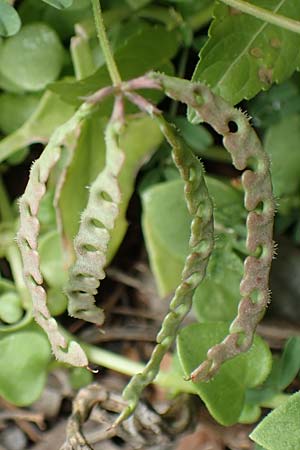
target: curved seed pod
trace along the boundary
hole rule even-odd
[[[214,245],[213,236],[213,205],[208,193],[204,177],[204,170],[202,164],[194,155],[185,143],[177,134],[174,128],[164,120],[160,114],[153,115],[158,121],[162,131],[172,148],[173,159],[185,183],[185,196],[189,212],[192,217],[191,230],[191,235],[189,243],[190,252],[186,260],[182,274],[182,280],[176,291],[170,304],[169,311],[163,321],[161,329],[157,336],[157,344],[148,363],[142,373],[135,375],[124,390],[123,396],[128,401],[128,405],[116,421],[115,425],[120,423],[130,415],[137,406],[141,392],[157,375],[162,359],[176,338],[180,324],[191,308],[194,292],[205,276],[208,261]]]
[[[106,147],[106,164],[103,170],[94,181],[90,189],[88,202],[86,208],[82,213],[80,227],[77,235],[74,240],[74,246],[76,257],[75,263],[70,270],[69,279],[66,291],[69,301],[68,310],[70,315],[100,325],[104,322],[104,314],[101,308],[96,307],[94,298],[101,281],[105,276],[104,269],[108,245],[110,238],[110,232],[113,228],[118,215],[121,198],[121,194],[118,182],[118,177],[122,168],[125,156],[119,145],[119,138],[122,127],[121,123],[113,117],[107,126],[105,133]]]
[[[44,330],[47,334],[54,354],[57,359],[63,362],[71,364],[75,366],[87,366],[88,362],[85,354],[81,347],[76,342],[72,341],[69,345],[64,337],[59,330],[57,323],[51,316],[46,303],[46,294],[43,284],[43,279],[40,271],[38,249],[39,222],[37,216],[41,200],[46,192],[46,184],[52,169],[60,158],[61,150],[61,146],[64,142],[67,136],[75,132],[84,118],[91,113],[93,109],[92,105],[83,104],[72,118],[67,122],[56,130],[51,137],[40,158],[35,161],[31,168],[29,179],[27,186],[24,193],[19,202],[20,214],[20,227],[17,237],[17,242],[21,252],[24,268],[24,276],[32,298],[33,310],[33,314],[37,322]]]
[[[238,315],[231,325],[229,335],[219,344],[211,348],[207,354],[207,358],[191,375],[191,379],[195,381],[210,379],[218,370],[223,362],[249,349],[252,344],[254,333],[257,325],[263,316],[270,299],[270,292],[268,288],[269,273],[273,254],[273,242],[272,237],[275,206],[272,190],[269,159],[262,146],[259,139],[243,113],[228,104],[221,98],[213,94],[210,89],[200,83],[193,83],[159,74],[150,74],[149,76],[160,82],[162,87],[171,98],[185,103],[194,108],[201,120],[207,122],[219,133],[223,136],[224,145],[232,157],[234,166],[239,170],[244,170],[242,177],[242,182],[245,192],[244,204],[249,213],[247,219],[247,247],[249,254],[244,263],[244,274],[240,286],[241,299],[239,304]]]

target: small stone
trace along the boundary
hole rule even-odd
[[[62,395],[55,389],[51,387],[46,387],[43,392],[41,396],[37,401],[32,404],[31,408],[35,411],[42,413],[46,418],[52,418],[57,416],[59,412],[61,405],[62,399]]]
[[[25,434],[15,425],[11,425],[1,432],[1,434],[0,443],[4,446],[6,450],[22,450],[26,449],[27,444],[27,440]]]

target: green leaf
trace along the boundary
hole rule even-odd
[[[272,369],[268,377],[262,386],[257,389],[249,389],[246,394],[246,402],[242,413],[239,422],[244,423],[252,423],[258,420],[261,413],[261,407],[275,407],[286,401],[287,394],[282,393],[293,381],[297,375],[300,369],[300,338],[296,336],[289,339],[286,344],[283,352],[281,356],[274,355],[273,360]]]
[[[107,123],[107,119],[96,114],[86,120],[82,128],[73,160],[69,168],[64,186],[61,193],[59,205],[61,210],[64,232],[70,245],[78,230],[81,213],[87,203],[88,193],[86,187],[90,185],[104,165],[105,157],[104,129]],[[144,117],[129,121],[125,134],[121,139],[121,145],[126,154],[126,159],[122,169],[119,182],[122,194],[122,201],[120,207],[120,212],[111,236],[107,261],[110,261],[121,243],[127,229],[126,210],[134,188],[136,175],[141,165],[161,143],[162,137],[160,130],[151,118]]]
[[[239,13],[231,7],[217,1],[214,12],[214,19],[209,30],[209,39],[200,52],[200,59],[193,75],[193,81],[203,81],[212,88],[214,92],[220,95],[232,104],[236,104],[243,99],[249,99],[257,94],[261,90],[267,90],[274,82],[279,83],[288,78],[298,68],[300,38],[298,34],[270,24],[243,13]],[[252,0],[251,4],[267,8],[279,14],[298,20],[300,19],[300,4],[298,0],[268,0],[264,6],[260,0]],[[194,115],[190,113],[190,119],[194,119]]]
[[[132,9],[137,9],[141,8],[145,6],[153,0],[126,0],[126,1]]]
[[[167,62],[176,54],[179,44],[179,39],[176,31],[167,31],[163,26],[144,26],[135,34],[125,41],[122,47],[118,48],[114,55],[122,77],[125,80],[130,79],[143,74],[148,71],[158,68]],[[97,90],[111,83],[107,68],[103,65],[91,76],[82,80],[74,82],[69,82],[61,81],[51,85],[51,90],[60,95],[62,99],[74,104],[78,104],[80,98],[91,94]],[[103,106],[101,108],[103,112]]]
[[[67,307],[68,301],[66,295],[63,293],[61,287],[60,289],[54,288],[53,289],[52,287],[48,289],[47,294],[47,303],[51,316],[56,316],[61,314],[64,313]]]
[[[43,89],[50,83],[56,80],[62,68],[64,57],[64,50],[55,31],[45,24],[41,23],[32,23],[24,26],[18,34],[7,39],[2,46],[0,52],[0,73],[21,89],[28,91],[38,91]]]
[[[253,431],[250,436],[254,441],[261,445],[267,450],[295,450],[300,448],[300,429],[299,425],[300,421],[300,392],[293,395],[282,405],[277,408],[266,417]]]
[[[51,353],[47,337],[37,326],[31,325],[19,331],[7,334],[0,338],[0,362],[1,366],[0,377],[0,394],[8,401],[19,406],[25,406],[29,405],[38,399],[44,387],[47,375],[46,369],[50,359]]]
[[[20,297],[17,292],[14,284],[7,280],[0,278],[0,319],[7,324],[12,324],[18,322],[21,318],[23,314],[23,310],[21,301]]]
[[[74,113],[74,107],[61,101],[59,97],[51,92],[47,91],[42,97],[37,107],[34,112],[24,124],[20,128],[10,135],[0,141],[0,162],[1,162],[12,155],[19,150],[33,143],[39,142],[46,143],[53,132],[57,127],[69,119]]]
[[[60,287],[64,286],[67,281],[68,277],[67,270],[64,266],[63,251],[61,246],[61,242],[59,234],[56,230],[47,233],[40,238],[39,243],[40,268],[43,276],[48,285],[52,287]]]
[[[280,359],[280,366],[278,376],[278,389],[283,390],[287,388],[292,382],[297,375],[300,369],[300,337],[296,336],[289,339],[286,344],[282,355]]]
[[[69,40],[74,34],[74,29],[75,25],[80,23],[85,23],[88,19],[91,21],[92,27],[94,27],[93,14],[92,16],[91,0],[75,0],[71,6],[66,9],[61,10],[56,9],[58,8],[46,7],[42,15],[42,20],[55,30],[63,41],[64,42]],[[85,35],[85,30],[80,32]],[[82,29],[84,28],[80,27],[82,31]],[[33,0],[35,4],[35,0]]]
[[[20,29],[21,25],[21,21],[17,12],[6,0],[0,0],[0,36],[6,37],[11,36],[17,33]]]
[[[86,205],[88,197],[88,188],[99,172],[104,167],[105,157],[105,153],[104,130],[107,123],[107,118],[94,114],[85,121],[82,125],[79,138],[76,147],[73,159],[68,169],[65,182],[60,195],[59,206],[62,218],[64,233],[70,245],[78,231],[80,220],[80,215]]]
[[[243,273],[243,264],[240,258],[233,252],[229,241],[223,239],[216,242],[215,247],[209,262],[206,277],[196,290],[194,297],[194,309],[197,316],[198,320],[210,322],[213,321],[225,321],[233,320],[237,313],[237,309],[240,298],[239,286]]]
[[[143,216],[142,220],[143,232],[150,261],[151,268],[154,275],[159,292],[161,296],[165,296],[174,290],[181,278],[181,274],[186,257],[188,253],[188,244],[190,232],[190,224],[191,220],[184,200],[183,183],[180,179],[155,185],[144,191],[142,195],[143,209]]]
[[[271,354],[268,347],[262,339],[256,336],[253,344],[250,350],[223,364],[217,375],[210,382],[199,382],[194,384],[198,394],[203,401],[214,418],[220,423],[227,426],[237,422],[241,413],[244,403],[246,389],[261,384],[267,376],[271,367]],[[181,330],[177,339],[178,353],[183,368],[186,375],[188,375],[205,359],[208,349],[223,340],[228,333],[229,323],[221,322],[213,322],[215,323],[195,324],[189,325]]]
[[[243,236],[241,229],[241,224],[244,228],[244,224],[246,219],[246,212],[243,205],[243,193],[226,182],[214,177],[206,176],[206,180],[209,192],[214,202],[214,216],[216,233],[225,233],[234,236],[235,234]]]
[[[300,113],[300,91],[298,85],[299,83],[291,79],[281,84],[272,86],[268,92],[262,92],[253,99],[247,104],[247,110],[252,118],[252,122],[255,127],[266,128],[282,120],[288,116],[298,113]]]
[[[294,115],[283,119],[282,121],[269,128],[265,137],[265,148],[271,159],[271,170],[274,193],[277,197],[296,192],[299,188],[300,184],[300,154],[299,150],[300,132],[300,115]]]
[[[4,322],[8,324],[12,324],[17,322],[21,319],[23,314],[23,310],[20,297],[16,292],[8,292],[0,296],[0,319]]]
[[[89,17],[91,21],[91,27],[94,31],[93,24],[91,2],[90,0],[77,0],[69,7],[65,9],[58,9],[47,4],[41,1],[31,0],[23,0],[18,9],[19,14],[23,24],[26,24],[34,22],[44,22],[57,32],[63,42],[67,42],[74,34],[74,28],[75,24],[81,23],[86,21]]]
[[[72,369],[70,375],[70,383],[72,388],[76,390],[81,388],[89,384],[93,381],[93,377],[91,373],[85,368],[81,368],[77,367],[77,368]]]
[[[181,134],[183,138],[190,147],[194,150],[197,155],[200,151],[205,149],[213,144],[213,137],[203,126],[199,125],[192,125],[186,118],[182,116],[177,117],[169,119],[180,129]]]
[[[46,3],[58,9],[63,9],[67,8],[71,6],[73,2],[73,0],[42,0]]]
[[[142,192],[143,210],[143,231],[150,260],[151,267],[154,274],[160,295],[164,296],[173,291],[179,283],[185,259],[188,253],[188,244],[190,233],[190,217],[185,204],[183,188],[183,182],[179,179],[170,182],[158,184]],[[235,228],[239,229],[245,214],[242,204],[242,194],[230,186],[212,177],[206,177],[208,189],[214,201],[215,207],[215,224],[217,232],[227,233],[230,237],[235,236]],[[232,307],[229,314],[231,315],[236,306],[235,289],[231,294],[234,298]],[[229,272],[233,266],[233,259],[235,260],[234,271],[238,271],[236,259],[233,255],[229,267]],[[229,278],[237,279],[237,274],[228,274]],[[223,290],[221,281],[217,287]],[[223,295],[220,291],[219,297]],[[209,264],[209,268],[214,266]],[[227,275],[224,273],[225,280]]]
[[[121,148],[124,148],[126,159],[120,175],[119,182],[122,194],[122,198],[119,215],[112,233],[108,251],[108,262],[112,259],[122,241],[128,226],[126,215],[127,207],[130,199],[133,193],[137,174],[140,168],[151,156],[157,150],[163,139],[163,137],[159,128],[155,122],[149,117],[142,117],[144,118],[130,120],[126,132],[121,138],[120,142]]]
[[[9,93],[2,93],[0,96],[0,128],[4,134],[9,134],[13,132],[19,128],[31,115],[34,111],[38,105],[40,100],[39,96],[32,94],[20,95]]]

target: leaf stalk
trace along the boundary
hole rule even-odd
[[[220,0],[224,3],[256,18],[262,20],[266,22],[280,27],[293,32],[300,34],[300,22],[296,20],[289,18],[271,11],[249,3],[242,0]]]
[[[107,35],[104,23],[100,2],[100,0],[91,0],[92,4],[93,12],[97,34],[98,39],[105,58],[110,77],[114,86],[118,86],[121,82],[121,77],[113,55]]]

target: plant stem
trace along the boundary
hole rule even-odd
[[[121,78],[115,61],[112,53],[108,38],[106,32],[102,13],[100,4],[100,0],[91,0],[92,4],[95,23],[98,39],[106,61],[108,70],[112,81],[114,86],[121,84]]]
[[[101,367],[113,370],[124,375],[133,376],[143,371],[145,365],[141,363],[133,361],[121,355],[105,350],[93,345],[82,342],[64,328],[60,326],[60,331],[67,340],[70,341],[75,339],[85,351],[89,361]],[[196,393],[196,391],[193,383],[184,380],[183,376],[171,369],[167,371],[160,371],[155,379],[153,383],[158,385],[164,388],[168,388],[172,391],[190,393]],[[51,364],[51,368],[57,364],[62,364],[56,361]]]
[[[245,13],[255,17],[259,19],[269,23],[294,32],[300,34],[300,22],[290,18],[275,13],[271,11],[251,4],[242,0],[220,0],[224,3]]]
[[[209,23],[211,21],[213,13],[214,5],[209,5],[209,6],[202,10],[201,10],[193,15],[192,15],[187,18],[187,22],[190,27],[191,27],[193,31],[197,31],[198,30]]]
[[[60,331],[67,340],[70,341],[75,339],[85,352],[90,362],[106,369],[110,369],[131,377],[143,371],[145,367],[144,364],[128,359],[123,356],[95,346],[81,341],[64,328],[60,326]],[[177,392],[186,392],[194,395],[196,392],[193,382],[185,381],[183,377],[178,372],[174,372],[171,368],[168,372],[162,371],[159,372],[153,383],[165,388],[168,388]],[[55,361],[51,364],[51,368],[61,364],[59,361]]]
[[[76,79],[80,80],[89,76],[96,70],[96,66],[93,60],[92,50],[91,50],[89,42],[89,38],[84,29],[80,24],[75,25],[75,30],[76,34],[71,39],[70,51],[75,73]]]
[[[145,365],[128,359],[120,355],[104,350],[92,345],[79,342],[86,353],[89,360],[90,361],[95,364],[129,376],[133,376],[143,371]],[[164,372],[160,371],[155,379],[153,383],[165,388],[169,388],[177,391],[189,393],[195,393],[195,389],[192,383],[184,380],[183,377],[173,371]]]
[[[31,306],[31,302],[28,290],[25,283],[23,276],[21,256],[16,243],[13,239],[11,244],[7,247],[6,252],[6,257],[9,263],[10,267],[17,290],[21,298],[24,309],[29,309]],[[13,227],[14,220],[14,216],[7,193],[1,176],[0,179],[0,211],[3,222],[4,221],[10,222]]]

